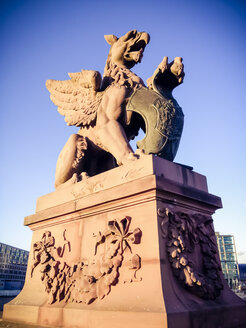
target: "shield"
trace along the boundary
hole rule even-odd
[[[143,87],[141,87],[134,92],[129,101],[126,110],[138,113],[144,119],[146,130],[146,134],[144,138],[136,143],[139,149],[143,149],[146,154],[156,154],[166,159],[173,161],[177,151],[183,128],[184,119],[184,115],[181,108],[175,99],[170,95],[165,97],[154,91]]]

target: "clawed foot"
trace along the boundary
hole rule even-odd
[[[59,185],[56,189],[58,190],[59,188],[59,190],[64,188],[68,186],[70,186],[79,182],[85,180],[89,178],[89,174],[88,176],[87,172],[83,172],[80,174],[74,173],[72,177],[64,183]]]
[[[128,155],[127,162],[132,161],[134,161],[138,159],[140,157],[135,153],[131,153]]]
[[[130,162],[135,161],[143,156],[145,156],[147,155],[143,152],[145,151],[141,149],[137,149],[135,153],[129,153],[128,157],[126,157],[126,158],[123,162],[122,160],[122,164],[126,164]]]
[[[83,172],[79,175],[77,175],[77,182],[81,182],[80,181],[86,180],[90,177],[87,172]]]
[[[139,159],[140,158],[144,156],[146,156],[146,155],[143,149],[137,149],[135,153],[137,156],[138,154]]]

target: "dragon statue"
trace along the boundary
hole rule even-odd
[[[58,108],[58,112],[64,116],[68,125],[74,125],[80,127],[78,133],[71,135],[58,157],[55,180],[55,188],[77,182],[89,176],[95,175],[139,157],[141,153],[158,155],[166,159],[173,161],[177,151],[183,127],[183,112],[172,95],[172,90],[183,82],[184,76],[182,58],[177,56],[170,64],[167,57],[159,64],[152,77],[148,79],[146,87],[142,79],[131,71],[134,65],[141,62],[144,50],[150,39],[149,33],[132,30],[119,38],[114,35],[106,35],[105,39],[111,47],[107,59],[103,76],[97,71],[89,70],[83,70],[77,73],[69,73],[70,80],[61,81],[53,80],[47,80],[46,85],[51,94],[51,99]],[[141,127],[146,134],[144,139],[137,142],[138,150],[134,153],[129,143],[138,133]]]

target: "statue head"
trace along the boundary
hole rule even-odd
[[[138,32],[135,30],[131,30],[123,36],[119,38],[114,35],[104,35],[105,39],[111,46],[109,54],[109,58],[111,62],[121,67],[125,67],[130,69],[136,64],[141,62],[143,55],[144,50],[150,39],[149,33],[143,32]]]

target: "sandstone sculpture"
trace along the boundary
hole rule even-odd
[[[70,137],[58,159],[55,183],[57,187],[67,186],[39,198],[36,207],[36,213],[25,218],[25,223],[33,232],[32,241],[24,288],[16,298],[4,306],[3,320],[49,327],[132,328],[188,327],[231,328],[245,327],[246,317],[246,304],[232,292],[223,277],[212,219],[213,212],[222,207],[221,198],[208,193],[207,178],[182,165],[172,163],[178,148],[183,126],[183,112],[172,95],[172,90],[182,82],[184,77],[182,60],[179,56],[169,64],[166,56],[145,86],[142,80],[129,70],[136,64],[140,62],[149,39],[148,33],[132,30],[119,39],[112,35],[104,37],[111,46],[103,78],[99,72],[83,70],[79,73],[69,74],[72,80],[64,81],[47,80],[47,86],[51,93],[51,98],[69,125],[80,126],[79,132]],[[145,138],[137,143],[140,152],[134,154],[128,141],[135,136],[141,127],[146,133]],[[108,170],[102,174],[96,174]]]
[[[71,79],[63,81],[48,80],[46,85],[51,94],[51,99],[58,108],[59,113],[65,116],[65,120],[68,125],[74,125],[80,127],[79,133],[71,135],[59,156],[57,163],[55,183],[55,187],[76,182],[112,168],[138,158],[140,154],[134,154],[129,141],[137,135],[141,127],[146,133],[146,137],[137,144],[139,149],[146,154],[152,153],[172,161],[177,151],[183,127],[183,112],[172,95],[172,90],[182,82],[184,76],[182,58],[177,56],[170,64],[165,56],[151,78],[147,81],[148,88],[146,88],[142,79],[129,70],[136,64],[141,62],[144,50],[150,39],[148,33],[132,30],[119,38],[113,35],[106,35],[105,39],[111,46],[102,79],[99,72],[90,70],[83,70],[77,73],[68,73]]]
[[[43,235],[41,240],[34,243],[33,248],[33,257],[34,261],[31,272],[32,278],[35,267],[40,266],[41,280],[45,286],[45,290],[49,296],[49,304],[63,301],[90,304],[98,298],[100,300],[110,293],[112,287],[118,283],[120,274],[119,275],[120,268],[123,264],[129,270],[133,271],[129,280],[124,280],[129,283],[142,280],[136,277],[136,272],[141,268],[141,257],[137,254],[132,254],[131,244],[140,244],[142,231],[138,227],[131,231],[129,229],[131,222],[131,218],[127,216],[120,220],[112,220],[108,222],[108,229],[102,233],[94,234],[96,241],[94,256],[83,260],[70,266],[62,260],[66,244],[70,252],[70,244],[65,237],[65,230],[63,234],[64,238],[64,243],[63,247],[55,247],[55,240],[50,231],[46,231]],[[98,247],[103,244],[108,244],[105,252],[98,255]]]

